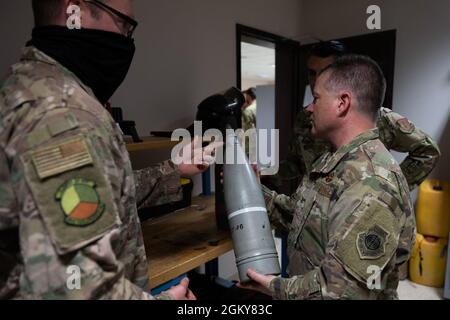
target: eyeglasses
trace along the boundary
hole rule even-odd
[[[126,35],[129,38],[131,38],[135,30],[138,25],[138,22],[134,19],[111,7],[100,1],[96,0],[84,0],[85,2],[92,3],[92,4],[97,6],[102,9],[107,10],[111,12],[128,24]]]

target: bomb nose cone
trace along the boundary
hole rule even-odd
[[[228,130],[226,144],[226,161],[224,165],[224,187],[225,203],[231,232],[239,275],[241,282],[246,282],[250,281],[247,275],[247,270],[251,268],[263,274],[269,275],[275,275],[280,274],[280,268],[278,257],[266,208],[260,185],[257,180],[254,172],[248,161],[236,135],[233,130]]]

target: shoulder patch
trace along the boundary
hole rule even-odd
[[[415,126],[406,118],[402,118],[398,120],[396,122],[399,128],[403,133],[410,134],[415,130]]]
[[[386,243],[390,233],[386,231],[378,225],[374,225],[365,232],[359,233],[357,237],[357,247],[359,255],[361,259],[376,259],[380,258],[385,254],[386,248]]]
[[[378,200],[370,196],[368,200],[362,202],[356,210],[352,214],[354,222],[352,222],[341,238],[337,240],[337,244],[332,253],[347,271],[362,281],[366,281],[370,277],[372,273],[368,272],[370,266],[375,266],[382,270],[388,263],[397,249],[399,233],[399,222],[390,209]]]
[[[82,135],[80,135],[38,150],[24,153],[21,158],[24,167],[25,177],[36,204],[58,254],[63,255],[79,249],[100,238],[121,224],[119,213],[114,198],[114,192],[109,178],[104,169],[104,165],[93,150],[90,140]]]
[[[31,157],[37,173],[40,179],[44,179],[94,163],[87,146],[85,139],[79,135],[78,137],[69,139],[61,142],[32,151]]]
[[[60,204],[60,206],[65,216],[65,224],[82,227],[91,224],[98,220],[103,213],[105,206],[101,201],[100,197],[96,189],[96,184],[94,181],[83,179],[77,179],[73,178],[62,184],[57,191],[55,197]]]

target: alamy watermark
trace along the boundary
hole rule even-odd
[[[279,168],[279,129],[250,129],[246,131],[239,129],[235,130],[231,129],[227,129],[225,133],[225,138],[220,130],[216,129],[208,129],[203,135],[202,125],[202,121],[194,121],[194,137],[187,129],[177,129],[172,134],[171,141],[182,141],[172,149],[171,160],[177,165],[182,163],[199,165],[206,162],[210,164],[214,162],[218,164],[245,164],[247,161],[252,164],[257,164],[261,170],[261,175],[273,175],[277,173]],[[203,141],[212,142],[215,147],[201,149]],[[244,151],[248,157],[243,157]],[[225,151],[222,145],[226,146]]]
[[[81,29],[81,10],[79,6],[75,5],[69,5],[66,12],[69,16],[66,23],[68,29],[73,30],[73,29],[77,29],[77,30]]]
[[[375,265],[369,265],[367,269],[367,273],[371,275],[367,278],[367,288],[370,290],[381,290],[381,269],[379,266]]]
[[[68,275],[66,282],[66,286],[68,290],[81,290],[81,270],[79,266],[73,265],[69,265],[66,270],[66,274]]]
[[[377,5],[371,5],[367,8],[366,13],[370,15],[367,20],[366,25],[369,30],[381,30],[381,8]]]

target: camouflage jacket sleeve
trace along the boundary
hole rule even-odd
[[[134,177],[136,185],[136,200],[138,208],[142,208],[155,206],[171,202],[175,202],[181,200],[182,194],[180,175],[178,170],[171,160],[168,160],[163,163],[148,167],[144,169],[134,171]]]
[[[408,154],[404,161],[400,165],[403,172],[408,182],[410,190],[412,190],[422,183],[435,167],[440,156],[440,151],[436,142],[427,134],[417,127],[406,118],[386,108],[382,108],[380,112],[380,116],[378,121],[378,125],[380,133],[380,139],[388,149]]]
[[[400,224],[405,218],[401,207],[395,198],[384,192],[377,190],[381,185],[377,179],[370,178],[363,183],[358,183],[345,192],[332,209],[328,226],[329,238],[325,251],[325,256],[321,264],[305,274],[284,278],[277,277],[271,281],[270,287],[274,299],[363,299],[380,298],[379,294],[390,278],[396,275],[395,271],[398,264],[404,263],[404,259],[408,255],[402,255],[402,261],[397,261],[397,248],[399,244],[399,234],[404,229]],[[372,279],[380,279],[379,283],[380,287],[373,286]],[[372,278],[374,273],[380,277]]]
[[[289,230],[289,226],[292,220],[294,211],[295,201],[294,197],[290,197],[282,194],[279,194],[263,185],[262,190],[266,205],[270,221],[277,227],[281,227],[282,229]]]

